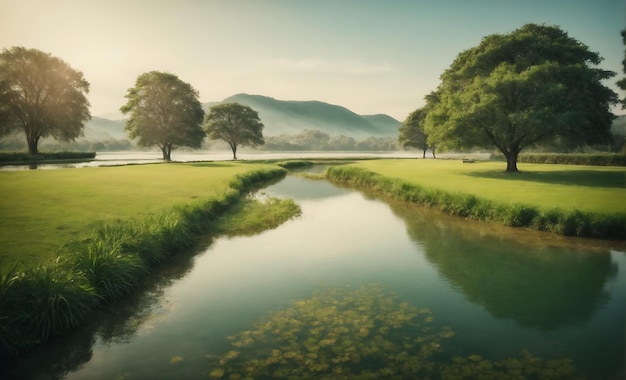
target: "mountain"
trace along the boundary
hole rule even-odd
[[[285,101],[259,95],[238,94],[227,98],[220,102],[204,103],[204,107],[207,112],[211,106],[222,103],[236,102],[250,107],[258,112],[260,118],[265,127],[263,133],[267,136],[276,136],[282,134],[299,134],[306,129],[322,131],[332,136],[343,135],[355,138],[373,137],[396,137],[401,123],[388,115],[359,115],[344,107],[317,101]]]
[[[84,134],[84,139],[90,141],[100,141],[114,139],[128,139],[128,135],[124,130],[125,120],[111,120],[101,117],[94,116],[89,122],[85,123]]]

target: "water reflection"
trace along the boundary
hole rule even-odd
[[[451,228],[449,224],[433,222],[428,212],[416,212],[405,206],[395,205],[392,211],[405,221],[409,237],[423,247],[427,260],[435,265],[440,274],[451,284],[461,290],[469,301],[484,306],[495,318],[515,320],[521,326],[552,330],[568,325],[584,325],[608,299],[609,295],[605,288],[606,284],[617,275],[617,266],[612,260],[608,250],[598,252],[580,251],[565,252],[561,249],[542,246],[523,245],[511,239],[504,239],[476,228]],[[483,224],[483,228],[491,227]]]

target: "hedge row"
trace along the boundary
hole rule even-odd
[[[28,162],[50,160],[72,160],[83,159],[87,160],[95,158],[97,152],[52,152],[40,153],[36,155],[31,155],[25,152],[0,152],[0,162]]]
[[[519,162],[545,164],[587,165],[602,166],[626,166],[626,155],[620,154],[558,154],[554,153],[548,154],[532,154],[520,154],[518,158]]]
[[[400,200],[419,204],[435,208],[449,214],[472,219],[493,222],[508,226],[533,228],[537,230],[554,232],[561,235],[613,239],[626,239],[626,213],[603,214],[576,210],[551,209],[547,210],[524,204],[510,204],[493,202],[470,194],[451,193],[435,189],[429,189],[397,179],[391,179],[360,168],[347,166],[336,166],[328,169],[326,176],[331,181],[367,188],[377,194]]]

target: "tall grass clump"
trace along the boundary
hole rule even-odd
[[[234,179],[229,182],[229,187],[236,189],[242,192],[246,192],[266,181],[274,180],[283,176],[288,172],[285,168],[277,167],[264,169],[237,175]]]
[[[328,169],[326,173],[327,178],[332,181],[365,188],[376,194],[435,208],[449,214],[479,220],[493,222],[512,227],[527,227],[539,230],[553,232],[561,235],[613,239],[626,239],[626,214],[622,213],[604,214],[577,210],[543,209],[528,205],[516,203],[511,204],[494,202],[472,195],[448,192],[438,189],[429,189],[397,179],[390,179],[361,168],[347,166],[336,166]]]
[[[18,270],[16,265],[4,273],[0,272],[0,355],[4,356],[32,346],[42,342],[53,336],[57,336],[74,327],[78,326],[86,320],[97,301],[93,290],[82,278],[66,268],[59,260],[50,265],[42,265],[22,271]]]
[[[167,253],[163,250],[159,242],[151,232],[157,229],[149,222],[153,217],[149,217],[145,220],[133,220],[99,223],[94,230],[92,236],[92,241],[101,241],[103,245],[117,249],[125,253],[137,255],[148,268],[159,265],[166,261],[167,257]]]
[[[84,242],[74,244],[66,258],[67,262],[74,274],[83,278],[95,292],[98,297],[105,301],[117,299],[129,294],[139,286],[143,276],[148,272],[144,263],[138,255],[124,251],[122,242],[109,239],[92,238]]]

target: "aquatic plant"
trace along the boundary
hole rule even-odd
[[[288,160],[286,161],[280,161],[276,163],[276,165],[286,169],[290,169],[308,167],[313,166],[313,162],[312,161],[304,160]]]
[[[310,298],[298,300],[286,309],[274,312],[251,328],[228,337],[233,349],[214,358],[208,377],[219,379],[418,379],[424,378],[459,379],[501,379],[505,378],[578,379],[570,360],[544,361],[525,352],[519,357],[492,362],[474,354],[467,357],[456,357],[450,361],[444,361],[444,341],[456,336],[451,327],[435,326],[433,313],[428,309],[415,307],[406,302],[399,302],[395,296],[379,284],[367,284],[357,289],[335,288],[317,292]]]
[[[216,233],[220,233],[232,236],[237,235],[252,235],[266,230],[275,228],[284,222],[301,214],[301,208],[291,199],[283,199],[272,197],[257,198],[253,197],[247,197],[234,206],[232,211],[217,221],[213,229]]]

